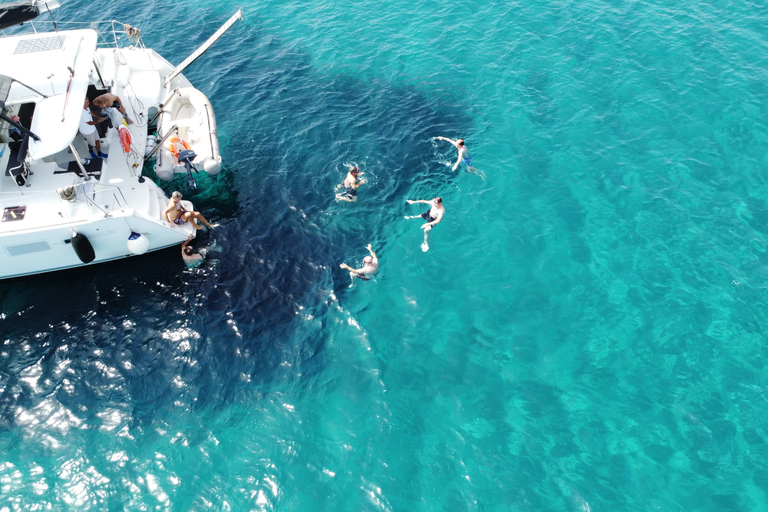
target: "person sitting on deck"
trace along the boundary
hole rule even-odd
[[[218,226],[218,224],[210,224],[201,213],[194,211],[188,211],[184,209],[180,203],[182,195],[179,191],[174,191],[169,201],[168,206],[163,213],[163,218],[173,225],[181,225],[186,222],[190,222],[196,229],[201,229],[204,227],[198,223],[201,222],[210,229]]]

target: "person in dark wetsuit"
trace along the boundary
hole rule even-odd
[[[364,281],[369,280],[374,277],[378,270],[379,265],[376,253],[372,249],[372,245],[368,244],[367,248],[370,253],[370,256],[366,256],[363,260],[364,266],[359,269],[355,269],[344,263],[340,264],[340,268],[342,268],[350,271],[350,277],[353,279],[358,278]]]
[[[440,196],[431,200],[406,200],[407,204],[421,203],[430,204],[430,209],[429,210],[420,215],[410,216],[405,216],[406,219],[413,218],[422,218],[427,221],[427,222],[420,227],[424,230],[424,241],[421,247],[424,252],[429,251],[428,239],[428,235],[432,228],[441,221],[445,210]]]
[[[338,187],[343,187],[345,191],[336,195],[336,200],[339,201],[356,202],[358,198],[357,195],[357,188],[366,182],[363,180],[358,180],[358,176],[362,174],[357,166],[351,166],[347,174],[343,183]]]

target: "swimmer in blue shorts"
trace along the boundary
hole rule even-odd
[[[472,160],[467,148],[463,139],[453,140],[442,136],[438,136],[437,139],[448,141],[456,147],[458,151],[458,157],[451,169],[455,171],[458,167],[460,163],[464,163],[467,169],[467,171],[478,175],[485,180],[485,176],[483,172],[470,165]]]
[[[336,195],[336,200],[339,201],[356,202],[358,198],[357,195],[357,188],[366,182],[363,180],[358,180],[358,176],[362,174],[357,166],[351,166],[348,173],[345,178],[344,182],[336,188],[344,188],[344,192],[340,193]]]

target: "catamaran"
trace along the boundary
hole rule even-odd
[[[181,74],[243,15],[240,10],[184,61],[175,67],[153,50],[145,47],[139,29],[116,21],[86,24],[86,28],[59,30],[58,24],[50,31],[37,31],[37,22],[24,23],[35,31],[22,34],[19,25],[59,6],[58,1],[26,0],[0,6],[0,106],[0,197],[0,279],[43,273],[131,257],[180,244],[197,231],[189,222],[177,226],[162,215],[170,200],[151,178],[141,175],[146,161],[154,161],[157,178],[170,181],[177,173],[186,173],[188,186],[196,186],[193,170],[215,175],[221,168],[216,120],[210,101]],[[90,119],[97,130],[97,148],[83,136],[81,123]],[[113,100],[112,105],[101,109],[93,101]],[[181,202],[185,210],[193,210],[191,202]]]

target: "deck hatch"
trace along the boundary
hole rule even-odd
[[[3,213],[2,222],[6,222],[19,221],[24,219],[26,211],[27,206],[18,206],[14,207],[10,207],[4,208]]]

